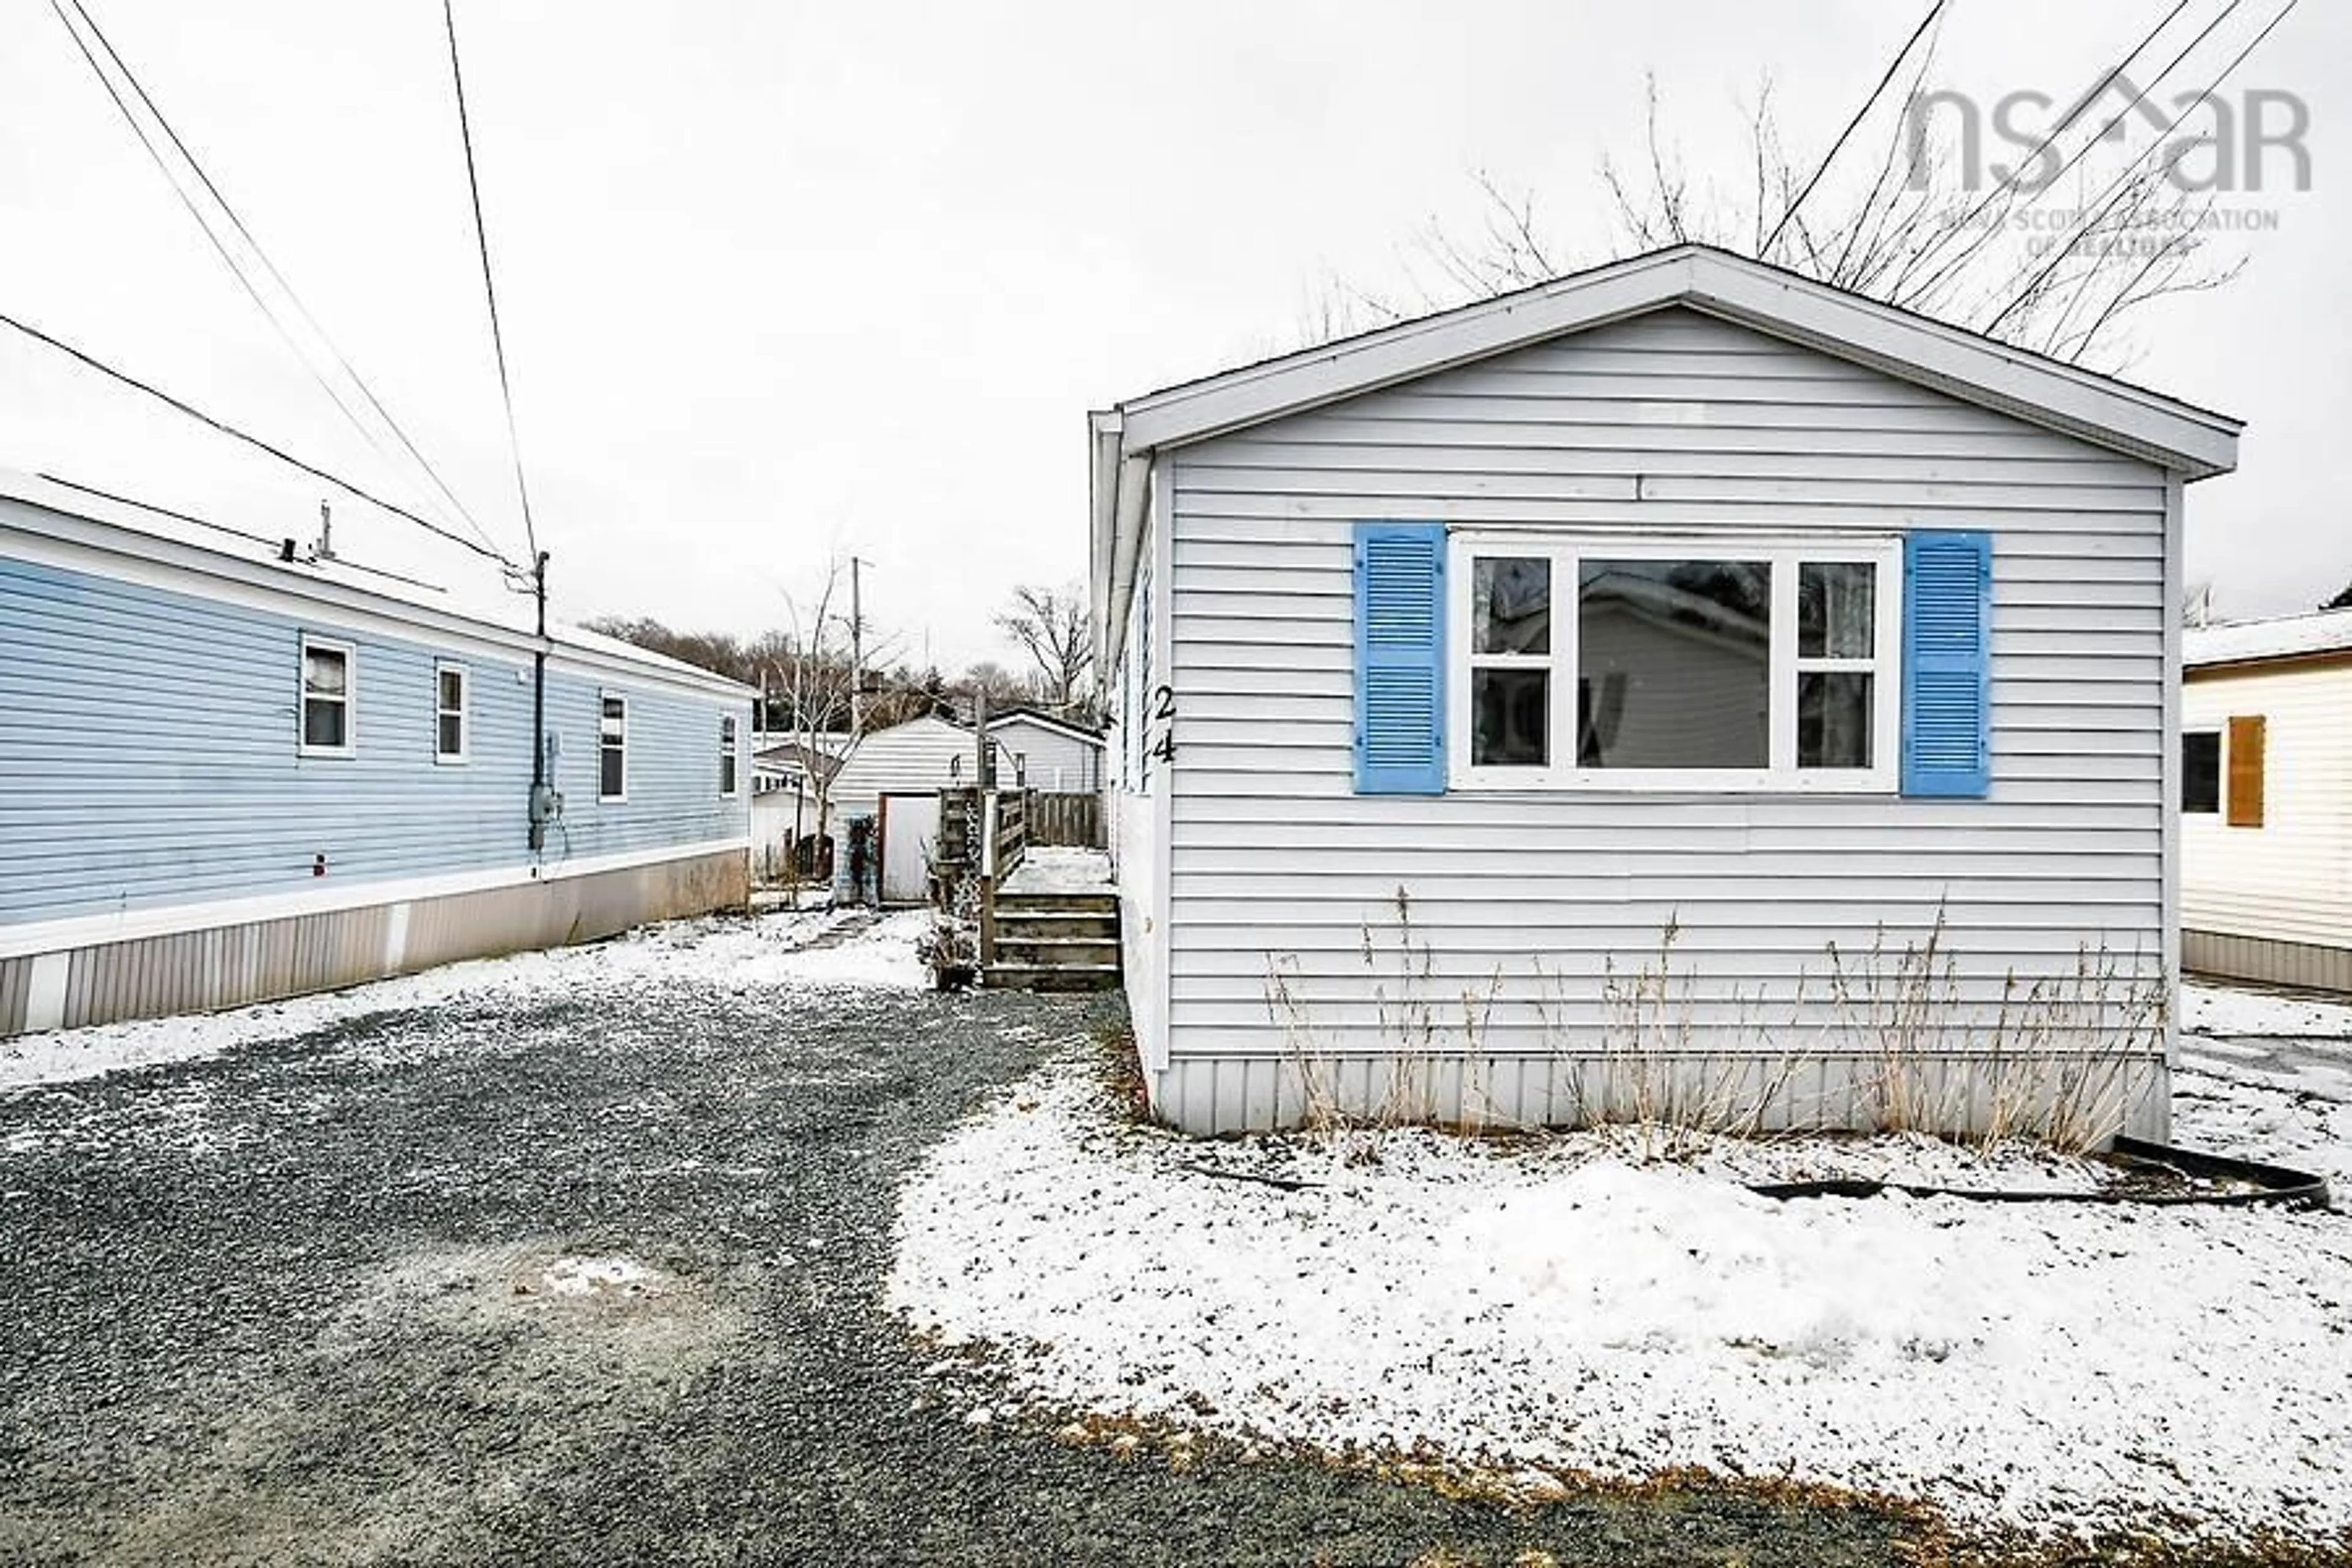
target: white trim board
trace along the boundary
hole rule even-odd
[[[372,881],[13,925],[0,925],[0,960],[281,919],[335,912],[562,880],[731,852],[750,852],[749,832],[742,837],[538,865],[523,864],[425,877]]]
[[[1594,268],[1523,290],[1154,393],[1121,405],[1124,455],[1190,442],[1667,306],[1686,305],[2126,452],[2195,479],[2231,469],[2242,422],[1742,257],[1705,246],[1681,245]]]
[[[1167,388],[1090,414],[1090,567],[1095,605],[1095,654],[1099,668],[1115,668],[1120,656],[1150,479],[1165,451],[1664,308],[1690,309],[2158,466],[2184,482],[2233,470],[2242,421],[2064,363],[1741,256],[1699,245],[1681,245],[1603,266],[1509,294]]]

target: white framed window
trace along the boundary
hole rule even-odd
[[[721,716],[719,723],[719,795],[721,798],[733,798],[738,795],[740,762],[738,721],[733,715]]]
[[[598,759],[599,763],[599,800],[617,803],[626,800],[628,715],[626,696],[607,692],[601,695]]]
[[[1899,536],[1574,535],[1460,531],[1449,536],[1449,785],[1456,789],[1895,792],[1899,781],[1902,545]]]
[[[305,635],[300,639],[299,755],[320,757],[348,757],[353,755],[355,707],[355,656],[351,645]]]
[[[470,738],[470,673],[467,665],[439,660],[435,668],[435,753],[436,763],[461,764],[468,761]]]

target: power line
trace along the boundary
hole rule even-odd
[[[2029,196],[2027,205],[2063,178],[2192,53],[2244,0],[2231,0],[2141,89]],[[1974,206],[1949,232],[1963,230],[2062,135],[2074,119],[2160,35],[2189,2],[2180,0],[2105,78],[2082,99],[2028,156]],[[2000,231],[1989,226],[1900,301],[1907,305],[1921,302],[1976,255]]]
[[[359,486],[208,414],[181,399],[103,362],[71,344],[5,312],[0,312],[0,325],[7,326],[129,387],[138,391],[219,432],[256,448],[384,511],[405,520],[457,545],[511,568],[513,564],[497,551],[447,529],[394,503],[387,501]]]
[[[2097,226],[2123,195],[2126,184],[2138,165],[2165,143],[2162,140],[2210,99],[2211,95],[2296,7],[2301,0],[2287,0],[2281,9],[2212,79],[2189,105],[2171,119],[2148,148],[2131,160],[2101,194],[2097,209],[2077,232],[2070,226],[2067,241],[2056,247],[2049,262],[1980,330],[1988,336],[2041,289],[2084,237],[2096,231]]]
[[[516,425],[507,359],[505,355],[470,129],[463,87],[458,45],[454,18],[454,0],[445,0],[445,17],[450,50],[454,87],[491,332],[520,501],[530,552],[534,563],[540,560]]]
[[[1916,28],[1892,59],[1879,81],[1836,139],[1809,181],[1785,210],[1758,253],[1759,258],[1768,256],[1777,240],[1828,171],[1832,163],[1895,76],[1903,63],[1949,0],[1935,0]]]
[[[73,10],[197,181],[354,387],[455,511],[488,547],[496,545],[316,318],[245,223],[81,1],[70,0]],[[394,461],[378,437],[322,374],[263,296],[180,182],[145,127],[91,51],[59,0],[50,0],[52,8],[129,127],[236,280],[348,421],[386,462]]]

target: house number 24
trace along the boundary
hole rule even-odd
[[[1171,763],[1176,753],[1172,731],[1176,710],[1175,698],[1171,687],[1164,682],[1153,689],[1150,709],[1150,721],[1156,732],[1147,748],[1150,757]]]

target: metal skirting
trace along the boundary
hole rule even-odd
[[[1163,1071],[1146,1075],[1153,1114],[1183,1131],[1208,1136],[1298,1126],[1313,1104],[1347,1118],[1502,1128],[1571,1127],[1600,1122],[1693,1122],[1723,1129],[1750,1125],[1758,1131],[1867,1131],[1892,1124],[1952,1136],[2030,1126],[2056,1109],[2071,1123],[2095,1123],[2101,1140],[2116,1132],[2159,1140],[2169,1135],[2169,1075],[2161,1057],[2135,1053],[1919,1057],[1895,1068],[1885,1057],[1861,1055],[1633,1057],[1562,1053],[1542,1055],[1278,1057],[1176,1057]]]
[[[0,1036],[213,1010],[339,988],[466,959],[557,946],[609,936],[638,924],[748,905],[748,854],[732,851],[500,889],[257,921],[0,961]]]
[[[2352,993],[2352,948],[2187,930],[2182,931],[2182,965],[2191,974]]]

